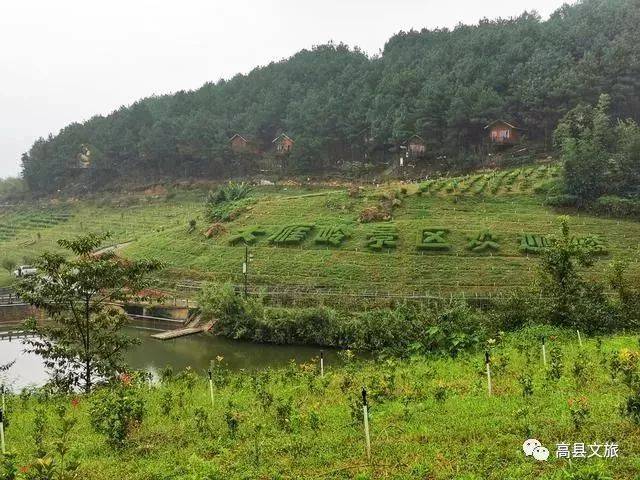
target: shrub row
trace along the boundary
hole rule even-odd
[[[470,239],[470,241],[467,245],[467,249],[477,253],[481,253],[489,251],[498,251],[500,247],[497,236],[490,231],[486,230],[486,231],[481,232],[475,237]]]
[[[404,356],[416,350],[416,345],[425,350],[445,352],[454,355],[465,349],[478,344],[485,339],[490,318],[462,303],[429,308],[422,306],[401,305],[391,309],[380,309],[364,312],[340,312],[326,307],[300,308],[267,307],[259,298],[245,299],[235,293],[232,287],[208,285],[204,288],[199,300],[204,315],[217,319],[215,329],[217,333],[233,339],[282,344],[308,344],[337,347],[379,353],[386,352]]]
[[[314,228],[314,224],[295,224],[293,225],[287,225],[282,227],[276,232],[270,236],[268,238],[269,243],[284,245],[298,245],[304,240],[309,232]]]
[[[229,238],[228,242],[232,245],[235,245],[241,242],[252,244],[256,241],[258,236],[264,235],[266,234],[266,230],[259,226],[255,226],[253,227],[249,227],[239,230]]]
[[[437,227],[430,227],[428,228],[424,228],[418,231],[416,246],[417,250],[428,251],[447,251],[451,249],[451,245],[446,241],[445,236],[449,233],[449,229]]]
[[[320,244],[329,244],[335,246],[339,246],[344,240],[350,236],[349,230],[344,226],[322,226],[316,238],[315,239],[315,243]]]
[[[367,238],[366,247],[375,251],[379,251],[385,248],[396,248],[398,235],[396,227],[394,224],[378,224],[370,230],[366,237]]]
[[[636,199],[626,198],[614,196],[602,196],[595,201],[593,207],[598,213],[622,217],[640,217],[640,200]]]
[[[549,243],[546,237],[540,235],[530,234],[523,234],[520,239],[520,251],[524,253],[528,253],[537,254],[549,246]]]

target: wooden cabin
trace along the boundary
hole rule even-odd
[[[522,135],[523,129],[512,124],[501,120],[496,120],[485,126],[485,130],[489,130],[489,138],[491,143],[495,145],[513,145],[520,142]]]
[[[290,137],[283,133],[282,133],[272,141],[273,142],[276,153],[281,154],[285,154],[290,153],[292,149],[295,142]]]
[[[232,151],[235,153],[251,153],[255,154],[260,152],[257,143],[257,142],[253,136],[246,134],[242,134],[236,133],[229,139],[229,143]]]
[[[426,142],[420,135],[414,135],[404,142],[403,146],[405,147],[409,158],[420,158],[425,156],[426,152]]]

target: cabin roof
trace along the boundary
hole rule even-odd
[[[511,123],[507,122],[503,120],[494,120],[484,127],[485,130],[490,128],[497,124],[504,124],[513,129],[518,130],[525,130]]]
[[[293,139],[292,139],[287,135],[284,133],[282,133],[273,139],[272,143],[275,143],[281,139],[287,139],[291,141],[293,143],[295,143]]]
[[[234,140],[235,138],[239,138],[243,140],[248,143],[256,140],[255,136],[251,134],[245,134],[235,133],[234,135],[230,137],[228,141],[230,142]]]
[[[413,140],[416,139],[423,143],[427,143],[425,141],[420,135],[415,134],[410,137],[403,143],[407,144],[409,143]]]

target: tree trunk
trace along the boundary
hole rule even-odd
[[[91,363],[90,359],[87,359],[85,363],[85,391],[86,393],[90,393],[91,388],[92,384],[91,379]]]

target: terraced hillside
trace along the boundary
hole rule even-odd
[[[106,198],[28,210],[24,209],[1,212],[2,232],[9,232],[0,237],[0,260],[8,256],[19,263],[46,249],[54,249],[57,238],[88,231],[112,231],[112,244],[132,241],[120,250],[122,255],[136,258],[155,257],[166,261],[165,280],[174,284],[186,280],[210,280],[241,283],[245,241],[250,243],[249,277],[251,285],[287,285],[357,292],[388,292],[400,294],[446,294],[459,291],[471,295],[500,291],[532,281],[536,263],[535,244],[557,229],[556,218],[559,214],[543,204],[543,196],[536,193],[544,183],[552,181],[559,173],[558,166],[533,166],[513,170],[493,171],[464,177],[437,179],[409,185],[392,184],[364,187],[358,196],[343,187],[256,187],[243,211],[232,221],[221,224],[211,239],[203,235],[211,225],[204,220],[203,207],[206,191],[180,189],[159,194]],[[592,273],[602,275],[613,257],[627,260],[632,274],[639,275],[640,223],[575,214],[572,221],[572,232],[579,240],[597,242],[604,253]],[[393,203],[391,222],[361,223],[357,220],[364,209],[375,207],[381,202]],[[11,282],[7,271],[0,273],[0,284]],[[189,220],[196,220],[196,229],[189,233]]]

